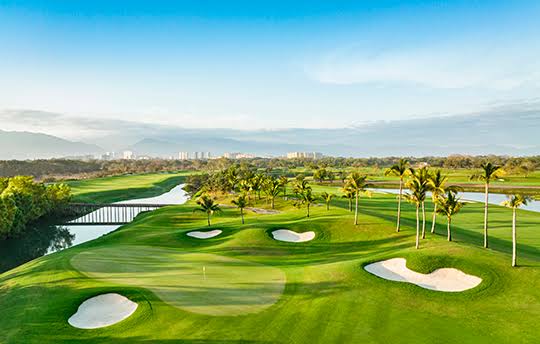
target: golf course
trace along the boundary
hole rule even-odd
[[[452,219],[452,241],[447,241],[446,217],[439,216],[434,233],[428,232],[415,249],[416,222],[415,205],[403,201],[401,208],[401,230],[396,232],[396,195],[377,192],[359,198],[357,225],[339,186],[313,184],[310,190],[317,199],[311,205],[308,218],[305,206],[295,206],[288,197],[280,194],[275,197],[273,211],[257,211],[271,208],[269,199],[250,194],[249,207],[243,209],[244,225],[233,194],[214,195],[221,209],[207,216],[193,198],[184,204],[142,213],[132,222],[97,239],[34,260],[0,275],[0,343],[198,343],[538,343],[540,330],[540,214],[518,208],[518,267],[511,267],[512,239],[512,209],[492,204],[489,216],[490,248],[483,248],[484,203],[469,202]],[[76,199],[88,202],[110,202],[153,194],[160,186],[166,191],[183,180],[185,173],[156,180],[156,176],[126,176],[78,182],[72,185]],[[123,319],[109,326],[87,329],[72,326],[68,321],[85,301],[109,293],[121,295],[136,304]],[[409,282],[394,274],[394,280],[377,276],[368,265],[385,261],[403,263],[407,260],[402,269],[421,282]],[[447,272],[456,273],[470,284],[446,290],[425,286],[427,280],[446,277]],[[337,195],[329,203],[329,210],[320,196],[325,192]],[[429,229],[433,202],[428,198],[425,203]]]

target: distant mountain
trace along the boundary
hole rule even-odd
[[[527,111],[505,111],[457,116],[434,117],[410,120],[378,122],[355,127],[332,129],[307,129],[255,130],[167,128],[151,138],[146,138],[138,142],[131,147],[135,152],[149,155],[162,156],[176,155],[180,151],[209,151],[215,154],[238,151],[263,155],[283,155],[291,151],[317,151],[327,155],[360,157],[379,156],[418,156],[460,154],[483,155],[487,154],[514,155],[531,155],[540,154],[540,111],[535,110]]]
[[[15,159],[19,160],[30,159],[40,159],[57,158],[73,156],[78,156],[102,153],[103,149],[96,145],[70,141],[46,134],[26,132],[8,131],[4,131],[0,130],[0,160],[8,160]]]
[[[85,138],[86,142],[98,144],[110,151],[133,150],[136,154],[158,157],[178,156],[178,152],[206,151],[218,156],[226,152],[240,152],[256,154],[262,156],[280,156],[292,151],[316,151],[327,155],[351,157],[390,156],[416,156],[460,154],[483,155],[489,154],[510,155],[540,155],[540,103],[527,103],[491,109],[480,113],[389,121],[375,121],[367,124],[344,128],[307,129],[303,128],[256,130],[183,128],[173,125],[163,125],[115,120],[103,120],[81,119],[47,112],[12,111],[3,115],[4,122],[34,123],[33,128],[42,127],[45,122],[52,128],[56,126],[64,128],[66,122],[71,124],[74,133],[85,133],[90,128],[99,134]],[[13,133],[19,139],[3,139],[9,132],[2,132],[0,136],[0,159],[11,158],[30,158],[87,154],[102,151],[99,147],[64,140],[43,134]]]

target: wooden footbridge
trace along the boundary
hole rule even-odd
[[[100,204],[92,203],[70,203],[66,209],[66,213],[71,220],[67,220],[62,224],[69,225],[108,225],[125,224],[131,222],[140,212],[151,211],[164,207],[173,205],[175,204],[155,204],[133,203],[104,203]]]

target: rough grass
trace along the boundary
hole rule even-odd
[[[282,212],[275,215],[258,215],[248,211],[245,225],[241,225],[238,209],[230,208],[213,217],[212,227],[224,231],[220,236],[207,240],[198,240],[185,236],[189,230],[207,230],[205,214],[193,213],[193,203],[167,208],[138,216],[136,221],[100,239],[33,261],[0,276],[0,307],[6,315],[0,322],[0,342],[13,343],[273,343],[536,343],[540,332],[540,266],[539,241],[540,215],[519,210],[519,268],[510,268],[510,210],[492,206],[491,221],[492,249],[481,248],[482,208],[480,204],[468,204],[454,220],[454,242],[445,241],[445,224],[441,219],[436,236],[428,233],[419,250],[414,249],[414,211],[411,205],[404,203],[402,232],[395,233],[395,197],[375,193],[371,199],[361,198],[359,225],[353,226],[353,216],[346,208],[345,200],[336,199],[329,212],[322,205],[312,207],[312,217],[305,219],[305,209],[296,209],[279,199],[276,207]],[[150,275],[160,279],[164,274],[175,280],[167,286],[176,293],[200,293],[195,302],[206,310],[219,309],[225,296],[231,296],[230,303],[238,296],[237,306],[242,307],[243,289],[247,292],[257,285],[245,278],[243,286],[223,280],[214,284],[222,290],[205,290],[203,283],[197,284],[191,272],[198,276],[201,262],[212,264],[216,255],[236,262],[222,273],[231,274],[253,264],[260,264],[283,272],[286,277],[285,289],[278,301],[253,313],[230,316],[211,315],[192,311],[184,303],[178,307],[165,300],[148,281]],[[411,269],[426,273],[441,267],[455,267],[484,280],[479,286],[461,293],[445,293],[428,290],[411,284],[387,281],[365,272],[362,267],[368,263],[393,257],[405,257]],[[134,315],[118,324],[104,329],[82,330],[70,327],[66,320],[87,297],[106,292],[118,292],[141,304]],[[271,231],[280,228],[317,232],[314,241],[302,243],[277,242],[271,238]],[[98,264],[87,255],[106,261]],[[256,207],[264,207],[264,201],[257,201]],[[113,257],[129,258],[120,261]]]

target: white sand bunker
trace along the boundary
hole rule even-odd
[[[215,237],[222,233],[222,231],[220,230],[212,230],[210,231],[205,232],[199,231],[194,231],[187,233],[188,236],[200,239],[206,239],[210,238]]]
[[[411,283],[426,289],[447,292],[458,292],[470,289],[475,287],[481,283],[482,279],[478,277],[466,274],[458,269],[450,268],[444,268],[438,269],[429,274],[422,274],[411,270],[406,267],[406,259],[402,258],[395,258],[370,264],[364,267],[365,270],[375,275],[388,280]]]
[[[281,230],[276,230],[272,232],[273,238],[280,241],[291,242],[304,242],[313,240],[315,237],[315,232],[311,231],[307,232],[299,233],[292,231],[284,229],[279,229]]]
[[[91,329],[109,326],[119,322],[127,318],[134,313],[138,306],[138,304],[121,295],[114,293],[109,293],[96,296],[86,300],[80,305],[76,313],[68,319],[68,323],[75,327],[85,329]]]

